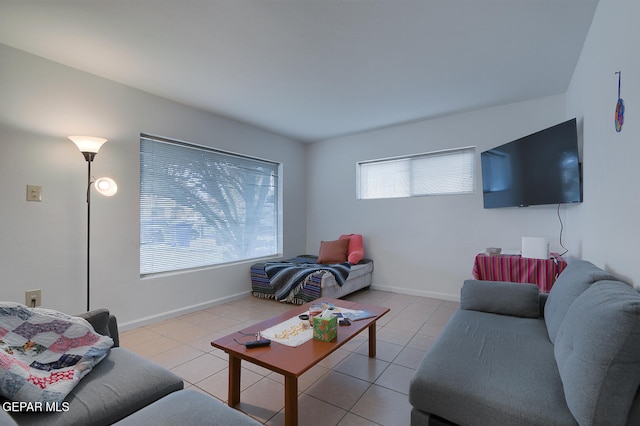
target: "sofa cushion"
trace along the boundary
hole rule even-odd
[[[257,421],[245,414],[226,405],[212,397],[197,391],[188,389],[175,392],[170,394],[125,418],[116,424],[117,426],[160,425],[213,425],[236,426],[256,426],[261,425]]]
[[[587,261],[581,260],[573,260],[568,265],[555,282],[549,294],[547,301],[545,305],[544,314],[550,340],[555,343],[556,336],[568,309],[575,299],[593,283],[602,280],[615,280],[616,278]]]
[[[109,425],[121,419],[170,393],[183,388],[183,380],[164,368],[123,348],[112,348],[109,353],[70,393],[65,400],[70,403],[68,411],[45,413],[18,413],[12,416],[21,425],[40,424],[65,426],[70,425]]]
[[[601,281],[594,284],[578,297],[569,308],[556,337],[554,351],[568,406],[574,416],[581,425],[625,425],[632,402],[640,385],[640,293],[620,281]]]
[[[363,238],[361,234],[344,234],[340,235],[339,239],[348,239],[349,241],[347,259],[349,263],[353,265],[359,263],[364,257]]]
[[[489,281],[466,280],[463,284],[461,291],[461,303],[460,307],[463,309],[506,315],[534,318],[539,318],[540,314],[539,291],[538,287],[533,284],[525,284],[505,282]]]
[[[440,336],[423,359],[410,382],[409,399],[414,408],[446,419],[455,423],[482,426],[506,425],[519,426],[577,425],[565,403],[562,385],[555,362],[552,345],[547,336],[546,327],[542,319],[513,317],[460,309],[453,314]]]
[[[317,264],[324,264],[343,263],[347,262],[349,239],[339,239],[332,241],[321,241],[321,244]]]

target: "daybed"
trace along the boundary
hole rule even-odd
[[[108,425],[116,423],[126,425],[173,425],[177,424],[202,425],[218,424],[231,425],[259,425],[256,421],[240,412],[229,407],[214,398],[192,390],[184,390],[181,378],[162,367],[119,346],[119,339],[116,318],[103,308],[82,315],[100,335],[112,337],[113,345],[106,355],[70,392],[61,404],[20,406],[20,401],[14,400],[15,404],[3,398],[0,413],[0,425]],[[5,374],[0,382],[3,391],[14,385],[10,375]],[[0,338],[6,336],[7,330],[3,328]],[[0,357],[0,362],[7,362],[7,357]],[[2,312],[3,316],[7,317],[6,312]],[[23,318],[28,316],[21,312]]]
[[[356,291],[370,286],[372,281],[373,263],[372,259],[365,259],[362,238],[361,234],[342,234],[337,241],[322,241],[319,255],[300,255],[294,258],[279,261],[258,263],[252,265],[250,269],[252,292],[255,297],[274,299],[285,302],[300,304],[306,303],[321,297],[340,298]]]
[[[252,294],[257,297],[272,299],[298,304],[303,304],[321,297],[339,298],[371,285],[373,268],[373,260],[365,259],[354,265],[344,264],[317,264],[318,257],[313,255],[300,255],[294,258],[276,262],[257,263],[251,266],[251,274]],[[278,271],[283,271],[284,267],[289,269],[288,275],[276,275]],[[282,297],[275,296],[277,288],[284,288]],[[275,285],[278,279],[283,279],[282,287]]]
[[[453,424],[481,426],[508,425],[607,425],[640,425],[640,293],[587,261],[574,260],[561,274],[548,295],[539,292],[535,285],[471,280],[465,282],[461,291],[461,307],[452,316],[438,339],[423,359],[410,382],[409,399],[412,406],[411,425]]]

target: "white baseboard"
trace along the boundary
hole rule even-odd
[[[369,287],[374,290],[386,291],[403,294],[415,296],[434,298],[443,300],[459,302],[460,298],[459,294],[451,294],[428,291],[417,290],[398,287],[392,286],[388,286],[373,284]]]
[[[165,312],[127,322],[118,325],[119,331],[125,331],[146,325],[152,324],[161,321],[212,307],[218,305],[240,299],[251,293],[250,291],[245,291],[243,292],[217,299]]]
[[[119,331],[126,331],[158,322],[212,307],[218,305],[240,299],[251,293],[250,291],[245,291],[236,294],[213,300],[173,310],[118,324]],[[369,287],[374,290],[386,291],[414,296],[427,297],[450,301],[460,302],[459,294],[457,295],[403,288],[399,287],[373,284]]]

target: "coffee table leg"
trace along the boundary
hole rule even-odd
[[[285,375],[285,426],[298,426],[298,386],[297,377]]]
[[[235,407],[240,401],[240,392],[241,370],[241,359],[233,356],[229,353],[229,373],[228,396],[228,405],[231,407]]]
[[[369,343],[369,357],[373,359],[376,355],[376,322],[374,322],[368,327],[369,333],[368,339]]]

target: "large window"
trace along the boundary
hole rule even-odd
[[[475,149],[471,147],[399,157],[359,162],[357,166],[358,186],[358,199],[395,198],[444,194],[465,194],[474,192],[474,165]]]
[[[279,189],[278,174],[279,164],[193,145],[141,134],[140,151],[140,275],[194,268],[274,255],[281,251],[281,236],[279,222]]]

